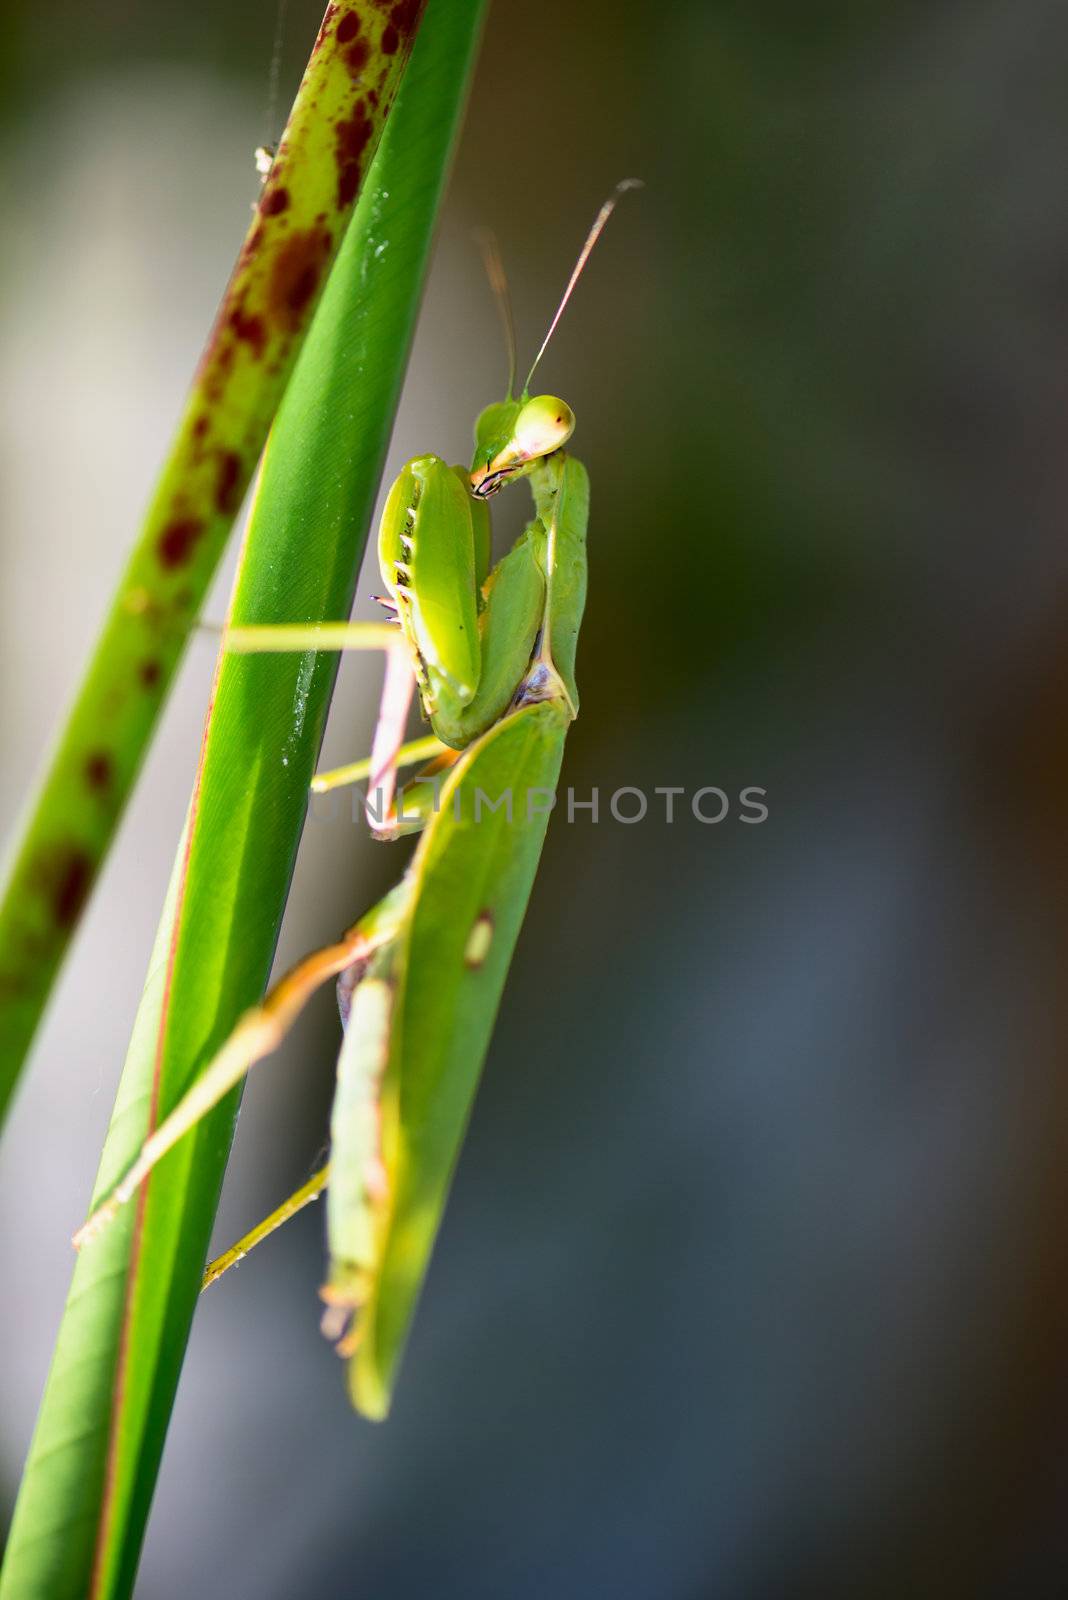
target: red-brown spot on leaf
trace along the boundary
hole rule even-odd
[[[241,304],[235,306],[229,317],[229,324],[238,340],[249,345],[257,359],[261,357],[266,339],[266,331],[262,318],[255,314],[246,314]],[[220,351],[220,364],[225,366],[224,353]]]
[[[259,251],[262,244],[264,232],[262,224],[257,222],[246,238],[239,255],[236,270],[238,272],[245,267]]]
[[[350,11],[342,19],[339,23],[336,32],[336,37],[339,43],[343,44],[356,37],[360,31],[360,21],[357,15]]]
[[[399,37],[397,29],[391,22],[385,28],[382,36],[381,47],[383,54],[390,56],[395,54],[399,45]]]
[[[393,26],[403,35],[407,36],[412,34],[416,29],[423,6],[425,0],[395,0],[390,15],[390,20]]]
[[[210,425],[208,416],[202,414],[197,418],[192,430],[194,438],[202,440],[207,433]]]
[[[349,206],[355,198],[359,188],[363,167],[363,157],[374,127],[361,100],[356,102],[349,118],[340,119],[335,126],[336,156],[338,171],[338,205],[342,208]]]
[[[154,688],[159,682],[162,675],[162,669],[159,661],[150,658],[141,662],[138,671],[139,680],[145,688]]]
[[[49,883],[51,907],[55,921],[64,928],[70,928],[76,922],[87,897],[93,879],[94,863],[84,850],[77,847],[66,847],[58,850],[54,859],[45,866],[45,881]]]
[[[359,75],[368,63],[370,48],[366,40],[358,39],[346,50],[344,58],[347,66],[354,77]]]
[[[100,791],[109,788],[112,781],[114,769],[112,758],[107,751],[94,751],[86,758],[83,769],[86,783],[91,790]]]
[[[197,517],[179,517],[169,523],[160,536],[157,547],[159,558],[164,567],[173,569],[185,563],[189,558],[196,540],[204,530],[203,522]]]
[[[288,208],[290,199],[288,190],[285,186],[278,184],[268,186],[263,195],[260,204],[260,210],[263,215],[272,216],[280,214]]]
[[[294,330],[300,325],[306,308],[318,287],[332,241],[329,230],[312,228],[294,234],[281,248],[274,263],[269,288],[269,303],[272,316],[290,330]]]
[[[229,514],[236,511],[240,498],[241,490],[242,463],[241,458],[236,452],[228,451],[220,454],[215,491],[215,504],[220,513]]]
[[[312,52],[313,56],[321,47],[329,33],[331,24],[339,9],[336,4],[330,3],[327,8]]]

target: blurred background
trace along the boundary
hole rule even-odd
[[[142,1600],[306,1595],[773,1600],[790,1595],[1059,1596],[1068,1591],[1068,853],[1068,98],[1068,12],[1057,0],[791,3],[499,0],[491,16],[387,471],[417,451],[465,457],[472,417],[502,387],[504,361],[472,231],[495,227],[511,275],[523,351],[535,348],[593,211],[620,176],[645,178],[611,226],[541,371],[578,412],[575,448],[592,471],[591,590],[579,661],[584,711],[569,741],[565,782],[602,793],[602,820],[554,823],[391,1421],[375,1428],[349,1413],[336,1360],[316,1331],[323,1214],[313,1207],[204,1299],[197,1317],[143,1557]],[[277,133],[319,19],[319,0],[289,0],[277,108],[269,105],[274,4],[56,3],[6,12],[0,96],[0,825],[13,826],[117,578],[256,193],[252,148]],[[214,652],[196,640],[113,856],[55,997],[0,1162],[0,1521],[10,1512],[71,1270],[68,1237],[86,1205],[194,768]],[[338,1020],[327,994],[247,1094],[217,1233],[224,1247],[309,1173],[324,1142]],[[310,818],[278,957],[282,966],[353,920],[396,871],[341,810]],[[685,805],[626,827],[603,812],[622,785],[767,789],[767,822],[701,825]],[[363,753],[378,673],[345,664],[324,759]]]

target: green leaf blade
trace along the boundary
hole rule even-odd
[[[399,391],[434,222],[473,62],[483,0],[433,0],[394,113],[275,425],[235,589],[234,619],[251,622],[324,620],[348,612]],[[167,1155],[130,1207],[79,1258],[15,1513],[0,1582],[1,1600],[110,1600],[130,1593],[233,1130],[235,1095]],[[192,1077],[266,985],[335,673],[335,657],[221,657],[185,850],[180,849],[101,1164],[96,1191],[100,1197],[127,1166],[151,1124],[177,1102]]]
[[[291,373],[404,73],[422,7],[405,7],[400,30],[374,0],[345,0],[329,6],[267,183],[219,309],[140,533],[43,781],[7,862],[0,902],[0,1121],[6,1109],[50,991],[139,771],[165,698]]]

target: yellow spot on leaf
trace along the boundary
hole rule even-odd
[[[492,915],[485,911],[478,918],[471,929],[464,952],[464,964],[471,969],[477,969],[483,964],[487,956],[492,942],[494,927]]]

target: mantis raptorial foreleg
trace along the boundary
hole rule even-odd
[[[387,650],[379,713],[373,738],[366,814],[371,831],[388,837],[395,791],[398,757],[402,744],[415,687],[415,681],[408,652],[399,637],[397,643]]]

